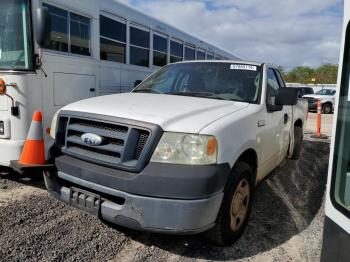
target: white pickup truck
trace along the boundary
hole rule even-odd
[[[221,245],[231,244],[243,233],[251,208],[255,185],[287,158],[297,157],[302,140],[308,104],[304,101],[298,101],[296,89],[286,88],[278,68],[266,64],[240,61],[198,61],[175,63],[164,67],[147,78],[130,93],[103,96],[80,101],[66,106],[55,115],[51,129],[55,143],[51,150],[51,157],[54,161],[57,171],[44,173],[46,186],[53,195],[68,204],[94,214],[100,218],[129,228],[173,234],[193,234],[206,231],[208,238]]]

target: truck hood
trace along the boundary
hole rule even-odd
[[[72,111],[97,114],[141,121],[156,124],[162,127],[164,131],[199,133],[204,127],[220,118],[243,109],[250,105],[245,103],[212,99],[159,94],[131,93],[125,93],[105,96],[101,96],[79,101],[66,106],[62,110]]]

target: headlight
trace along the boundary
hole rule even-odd
[[[217,142],[216,138],[212,136],[202,135],[175,133],[165,132],[162,137],[151,159],[152,162],[182,164],[199,165],[212,164],[216,163],[217,159]]]
[[[57,111],[54,115],[52,119],[50,131],[50,135],[54,140],[56,137],[56,133],[57,125],[58,115],[59,111]]]

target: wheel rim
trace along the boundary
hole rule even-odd
[[[330,113],[331,110],[329,105],[326,105],[324,109],[324,111],[326,114]]]
[[[232,199],[230,211],[230,226],[233,232],[234,231],[238,231],[244,222],[247,214],[250,200],[250,187],[248,182],[246,179],[242,179],[237,186]]]

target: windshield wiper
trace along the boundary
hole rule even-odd
[[[181,91],[183,92],[179,92],[167,93],[172,95],[189,96],[198,97],[207,98],[223,100],[227,100],[226,101],[229,99],[226,99],[214,93],[208,92],[195,92]]]
[[[137,89],[131,92],[136,93],[136,92],[145,93],[152,93],[159,94],[163,94],[165,93],[156,90],[150,89]]]

